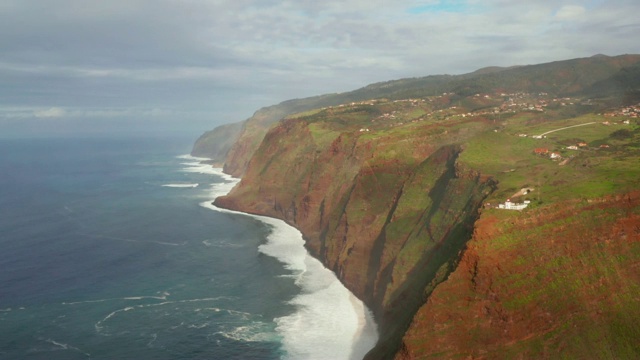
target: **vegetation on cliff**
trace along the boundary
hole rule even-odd
[[[638,306],[640,289],[640,195],[637,191],[629,194],[592,199],[575,199],[519,213],[494,210],[484,212],[459,266],[446,282],[437,288],[427,302],[416,314],[403,340],[403,346],[396,359],[482,358],[491,359],[550,359],[565,358],[588,359],[632,359],[640,357],[640,347],[637,340],[640,335],[640,310]]]
[[[480,93],[513,93],[522,92],[535,94],[543,92],[561,97],[570,96],[586,96],[603,100],[619,105],[621,101],[632,102],[640,102],[640,92],[636,87],[640,79],[640,55],[626,55],[611,57],[599,55],[589,58],[561,61],[545,64],[501,68],[497,67],[482,69],[472,73],[460,75],[439,75],[390,81],[373,84],[350,92],[290,100],[258,110],[251,118],[233,125],[233,133],[225,126],[217,128],[205,134],[196,141],[192,155],[221,159],[221,155],[225,154],[225,172],[239,177],[244,174],[249,160],[259,146],[267,131],[282,118],[293,114],[336,105],[382,98],[393,100],[432,97],[446,93],[453,93],[452,101],[461,101],[471,110],[490,105],[485,102],[469,102],[469,96]],[[233,144],[227,141],[233,139]]]
[[[640,278],[640,196],[640,108],[635,97],[640,87],[640,80],[633,82],[640,56],[601,57],[506,69],[494,68],[459,76],[438,76],[372,85],[349,94],[350,101],[283,114],[280,122],[248,120],[225,166],[244,178],[228,196],[217,199],[217,205],[280,218],[302,230],[309,249],[373,310],[380,328],[380,341],[369,358],[477,357],[482,358],[581,356],[591,351],[601,357],[636,357],[640,349],[633,340],[638,335],[637,288]],[[521,212],[498,209],[498,204],[508,199],[528,200],[528,207]],[[348,98],[331,95],[331,102]]]

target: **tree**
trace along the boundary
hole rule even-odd
[[[610,134],[610,138],[621,140],[633,137],[633,134],[630,130],[626,129],[619,129],[621,130],[617,130]]]

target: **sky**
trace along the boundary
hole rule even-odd
[[[584,1],[546,0],[392,0],[108,0],[0,0],[0,137],[7,136],[80,133],[84,134],[166,132],[196,135],[221,124],[242,121],[259,109],[289,99],[353,90],[374,82],[439,74],[462,74],[488,66],[526,65],[603,54],[612,56],[629,53],[640,53],[640,0]]]

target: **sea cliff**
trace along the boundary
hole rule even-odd
[[[310,129],[306,121],[291,119],[283,122],[270,131],[252,159],[240,184],[227,196],[217,200],[215,205],[283,219],[301,230],[305,236],[308,250],[338,275],[345,285],[371,308],[379,325],[381,341],[376,353],[388,357],[395,353],[397,345],[413,316],[435,284],[440,283],[453,268],[472,231],[482,201],[492,190],[493,180],[458,165],[456,160],[461,150],[459,146],[440,143],[436,136],[417,131],[403,138],[414,146],[398,146],[393,136],[368,136],[358,131],[330,132]]]
[[[460,91],[405,99],[406,94],[420,94],[417,86],[401,93],[396,82],[392,98],[376,98],[292,113],[268,126],[254,127],[251,143],[241,140],[234,145],[243,155],[229,157],[230,172],[244,176],[230,194],[215,201],[218,206],[284,219],[303,233],[308,251],[335,273],[341,281],[373,311],[379,326],[380,340],[367,359],[456,358],[528,358],[583,357],[590,354],[612,357],[639,357],[640,315],[637,311],[640,276],[640,208],[637,190],[640,186],[640,124],[620,118],[615,123],[626,128],[611,128],[612,116],[631,116],[639,83],[623,78],[628,91],[619,94],[620,73],[637,73],[639,57],[595,58],[466,75],[476,83],[464,83],[462,78],[438,77],[428,80],[437,82],[436,88],[449,87],[454,79]],[[552,93],[506,92],[505,88],[520,83],[543,87],[545,69],[582,81],[555,85],[578,95]],[[521,211],[499,210],[497,204],[510,198],[527,199],[530,206]],[[578,73],[588,71],[590,62],[596,69],[594,77],[566,74],[569,68]],[[481,84],[492,84],[505,76],[510,81],[477,87]],[[520,82],[511,78],[524,71]],[[405,81],[404,86],[414,86],[417,81]],[[486,92],[468,91],[470,87]],[[368,95],[375,87],[365,88]]]

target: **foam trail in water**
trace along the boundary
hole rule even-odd
[[[168,301],[157,303],[143,304],[139,305],[129,306],[114,311],[110,313],[105,317],[93,325],[97,333],[100,333],[104,335],[110,335],[103,331],[104,327],[104,323],[115,316],[121,313],[128,312],[133,310],[146,308],[153,307],[159,307],[169,305],[188,303],[219,301],[220,299],[224,299],[226,297],[217,297],[213,298],[191,299],[182,300]]]
[[[190,155],[182,155],[177,157],[178,158],[188,160],[196,160],[192,161],[183,163],[181,164],[187,166],[181,170],[184,172],[196,173],[217,175],[221,176],[224,175],[228,176],[218,169],[213,167],[209,164],[204,163],[201,161],[211,160],[207,158],[194,157]]]
[[[114,240],[127,242],[142,243],[147,243],[163,245],[170,246],[184,246],[188,243],[186,241],[182,243],[175,243],[155,241],[151,241],[131,239],[111,236],[96,234],[92,234],[82,233],[78,232],[77,234],[83,236],[95,238],[98,238]]]
[[[71,350],[79,352],[88,357],[92,356],[91,355],[76,347],[72,346],[68,344],[58,342],[51,339],[50,339],[45,340],[45,341],[58,347],[64,350]]]
[[[180,155],[176,157],[176,158],[188,160],[195,160],[200,162],[203,161],[212,160],[209,158],[203,157],[199,157],[193,156],[189,154],[183,154],[185,155]]]
[[[96,303],[112,301],[131,300],[140,300],[149,299],[162,300],[166,300],[168,295],[171,294],[165,291],[162,296],[134,296],[118,298],[112,298],[102,299],[90,300],[71,302],[63,302],[62,305],[73,305],[89,303]]]
[[[258,248],[262,253],[276,258],[296,275],[296,283],[302,288],[302,293],[294,298],[290,303],[296,306],[297,311],[290,315],[276,319],[277,330],[282,336],[287,359],[361,359],[375,344],[378,338],[377,329],[371,313],[362,303],[342,285],[333,272],[325,268],[320,261],[310,256],[304,247],[302,235],[298,230],[282,221],[277,219],[247,214],[215,207],[211,200],[200,203],[201,206],[222,212],[241,214],[256,218],[271,226],[273,230],[268,237],[267,242]],[[211,173],[225,178],[227,183],[214,185],[211,194],[213,198],[226,194],[240,181],[222,173],[221,169],[212,169]]]
[[[270,342],[274,341],[274,337],[273,333],[270,329],[269,324],[258,321],[252,321],[249,325],[237,326],[228,326],[228,329],[214,333],[214,335],[220,335],[231,340],[243,342]]]
[[[163,187],[178,188],[194,188],[198,186],[199,184],[196,183],[192,184],[183,184],[177,183],[179,184],[166,184],[162,185]]]

